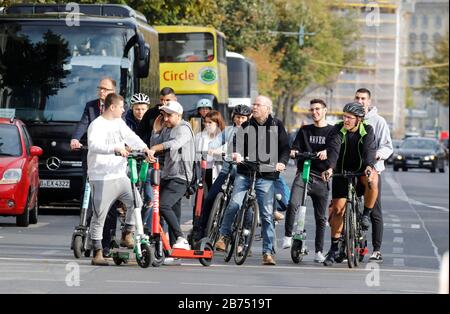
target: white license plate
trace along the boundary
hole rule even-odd
[[[419,165],[419,160],[407,160],[407,164],[412,165]]]
[[[70,180],[40,180],[40,188],[50,188],[69,189],[70,187]]]

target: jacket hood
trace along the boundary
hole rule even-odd
[[[373,106],[365,116],[365,119],[369,119],[374,116],[378,114],[378,111],[377,107],[374,106],[374,108]]]

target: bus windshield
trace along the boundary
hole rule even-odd
[[[159,35],[160,49],[160,62],[211,62],[214,58],[214,39],[212,33],[167,33]]]
[[[248,73],[249,73],[248,65],[244,59],[236,58],[227,58],[228,68],[228,80],[229,98],[246,98],[250,97],[249,81],[249,77]]]
[[[128,58],[123,58],[124,49],[128,41],[134,34],[133,30],[122,27],[104,27],[87,26],[69,27],[65,25],[38,25],[34,24],[2,21],[0,27],[0,108],[16,108],[16,118],[31,122],[46,122],[50,121],[67,122],[79,122],[85,103],[98,97],[96,89],[100,79],[105,76],[109,76],[117,81],[117,86],[121,86],[120,79],[128,80],[133,74],[133,53],[129,53]]]

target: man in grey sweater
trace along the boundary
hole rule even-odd
[[[384,160],[388,159],[393,152],[393,147],[389,128],[384,118],[379,115],[376,107],[371,105],[371,92],[367,89],[361,88],[356,91],[354,100],[363,106],[365,110],[365,121],[374,128],[377,150],[376,156],[377,162],[375,168],[379,176],[385,169]],[[381,178],[378,179],[378,197],[374,207],[370,215],[372,226],[372,238],[373,252],[369,259],[371,261],[382,263],[382,256],[380,251],[382,242],[383,230],[383,220],[381,206]]]
[[[180,226],[181,208],[181,200],[186,192],[188,183],[192,180],[193,172],[193,164],[195,156],[194,139],[193,132],[190,124],[182,119],[183,109],[181,105],[175,101],[170,101],[167,105],[161,107],[162,115],[156,119],[150,141],[150,146],[149,156],[150,160],[155,160],[155,153],[164,153],[164,167],[161,173],[160,198],[160,213],[168,224],[169,228],[170,242],[173,248],[190,249],[188,242],[184,237]]]

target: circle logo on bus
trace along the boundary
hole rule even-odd
[[[216,82],[217,78],[217,74],[215,69],[208,67],[204,68],[202,68],[199,72],[199,77],[200,81],[206,84],[212,84]]]

